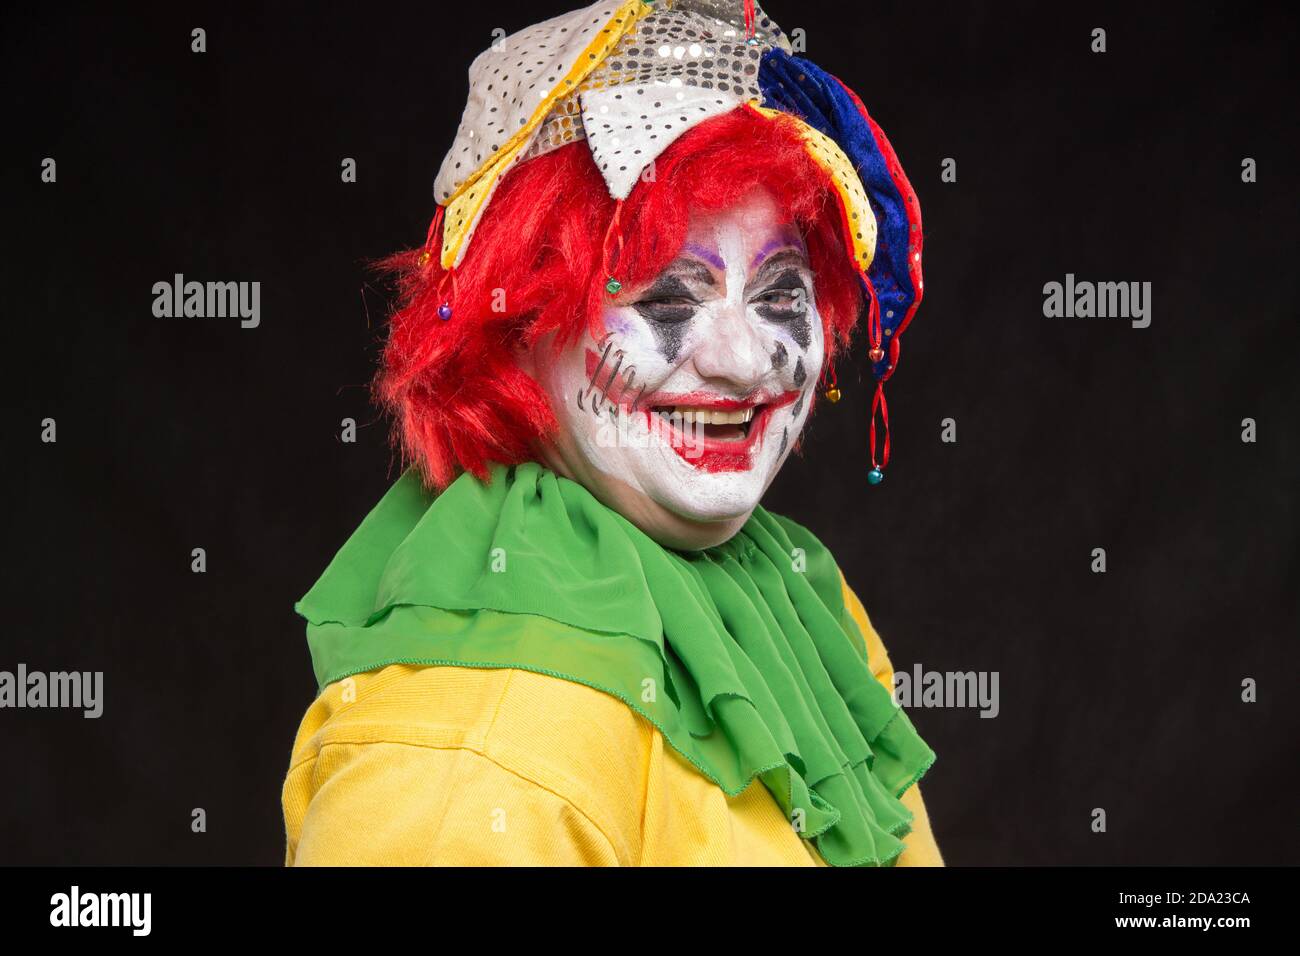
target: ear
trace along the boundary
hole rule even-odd
[[[515,341],[511,347],[512,358],[519,369],[535,381],[538,381],[537,370],[537,350],[542,347],[541,343],[535,346],[530,346],[524,338],[521,337]]]

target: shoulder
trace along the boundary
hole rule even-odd
[[[355,765],[368,757],[363,751],[385,750],[385,766],[396,760],[417,764],[455,759],[461,775],[506,777],[516,786],[567,804],[607,836],[621,857],[623,834],[636,831],[635,818],[644,802],[646,769],[655,729],[617,699],[581,684],[516,668],[485,669],[445,666],[392,665],[329,684],[308,710],[299,731],[291,763],[290,779],[308,773],[316,791],[341,764],[335,753]]]
[[[867,653],[868,662],[874,676],[888,690],[893,691],[893,668],[886,649],[879,635],[872,624],[864,606],[841,573],[840,578],[846,619],[852,622],[860,633]]]

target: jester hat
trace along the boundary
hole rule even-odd
[[[837,197],[844,245],[860,273],[866,298],[869,356],[876,384],[871,410],[869,483],[878,484],[889,459],[888,413],[882,386],[897,367],[901,339],[922,298],[922,230],[919,203],[886,136],[846,84],[793,52],[785,33],[751,0],[603,0],[539,23],[499,40],[475,59],[469,71],[469,96],[454,142],[434,182],[439,209],[430,228],[423,262],[436,254],[451,280],[500,181],[518,164],[580,139],[585,141],[613,199],[626,200],[644,170],[678,137],[699,123],[738,108],[749,108],[764,116],[794,116],[810,158],[827,173]],[[877,459],[876,414],[884,427],[883,447]],[[833,369],[826,397],[839,400]],[[439,309],[444,319],[452,314],[449,300]]]

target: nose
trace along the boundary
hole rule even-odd
[[[772,371],[772,361],[766,336],[748,320],[744,303],[728,303],[717,312],[707,335],[692,356],[692,365],[702,380],[718,388],[743,394],[750,392]]]

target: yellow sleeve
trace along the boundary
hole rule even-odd
[[[429,748],[405,743],[333,744],[321,751],[312,773],[319,781],[302,821],[296,846],[290,846],[288,862],[293,865],[466,866],[595,866],[616,864],[613,848],[600,830],[567,800],[469,750]]]
[[[899,800],[914,814],[913,830],[905,839],[906,848],[897,861],[899,866],[944,866],[918,784],[909,788]],[[864,636],[869,664],[876,679],[893,694],[893,668],[881,639],[871,624],[865,609],[841,574],[845,606]]]
[[[635,787],[640,732],[629,709],[610,698],[608,715],[580,695],[599,695],[596,691],[551,678],[504,669],[422,668],[395,665],[329,685],[306,712],[282,792],[289,865],[485,866],[492,865],[596,866],[622,864],[634,856],[625,835],[634,828],[638,804],[632,793],[591,785],[609,776]],[[601,718],[594,728],[583,718]],[[602,757],[612,746],[617,757]]]

